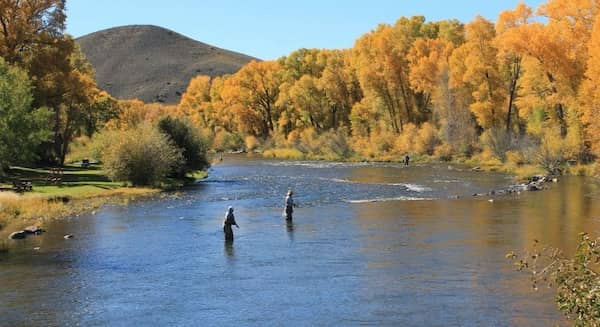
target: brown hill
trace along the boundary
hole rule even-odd
[[[119,99],[131,99],[135,98],[148,102],[178,103],[191,78],[201,74],[213,76],[235,73],[245,64],[256,58],[222,49],[196,41],[177,33],[157,26],[141,25],[134,25],[108,29],[83,36],[76,40],[95,69],[97,82],[100,87]]]

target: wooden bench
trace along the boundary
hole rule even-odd
[[[17,181],[13,181],[13,185],[12,188],[14,192],[20,193],[28,191],[32,191],[32,182],[29,180],[21,180]]]

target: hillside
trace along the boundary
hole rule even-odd
[[[134,25],[108,29],[83,36],[76,40],[95,69],[97,81],[100,87],[119,99],[130,99],[135,98],[148,102],[160,102],[168,104],[176,104],[189,84],[190,79],[200,74],[217,76],[236,72],[245,64],[255,58],[199,42],[172,31],[157,26],[141,25]]]

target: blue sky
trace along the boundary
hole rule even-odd
[[[202,42],[264,59],[274,59],[300,48],[350,48],[359,36],[375,28],[378,23],[392,23],[402,16],[424,15],[429,21],[456,18],[466,23],[479,14],[494,21],[501,11],[516,6],[519,0],[339,0],[304,0],[286,1],[264,0],[245,1],[241,0],[176,0],[170,1],[144,0],[68,0],[67,5],[67,32],[76,37],[111,27],[134,24],[148,24],[162,26]],[[538,0],[525,0],[527,4],[535,8],[546,1]]]

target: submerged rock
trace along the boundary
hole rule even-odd
[[[20,239],[25,239],[27,236],[27,232],[26,232],[22,230],[21,231],[17,231],[12,233],[9,235],[9,239],[15,240]]]

